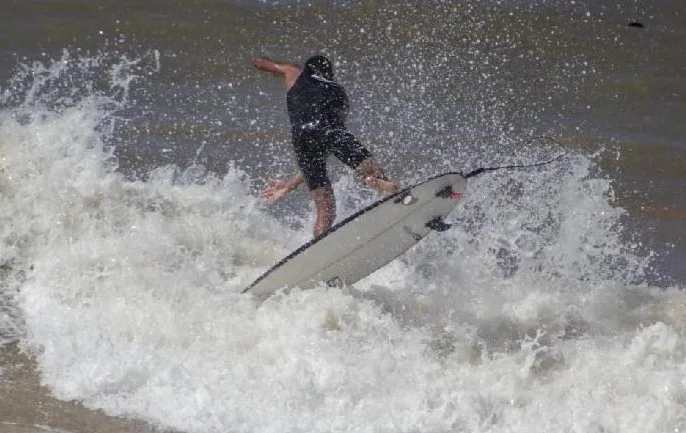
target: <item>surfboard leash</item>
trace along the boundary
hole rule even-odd
[[[466,179],[477,176],[486,172],[493,171],[508,169],[515,169],[536,167],[546,165],[556,161],[560,159],[568,154],[568,152],[565,152],[549,160],[544,161],[530,164],[515,165],[511,165],[491,167],[482,167],[471,171],[466,174],[459,173]]]
[[[474,177],[486,172],[507,169],[513,169],[528,168],[546,165],[556,161],[560,159],[568,154],[568,152],[565,152],[549,160],[544,161],[530,164],[510,165],[491,167],[482,167],[471,171],[466,174],[459,173],[466,179]],[[546,139],[550,140],[556,144],[562,146],[559,142],[553,138],[548,136],[540,136],[532,138],[526,142],[527,145],[535,140],[542,139]]]

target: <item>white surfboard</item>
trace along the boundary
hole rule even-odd
[[[459,173],[446,173],[402,190],[393,195],[382,199],[359,211],[335,225],[318,237],[305,244],[273,266],[243,291],[266,297],[280,289],[297,287],[301,289],[310,289],[323,282],[330,286],[341,286],[354,283],[387,264],[421,240],[432,230],[443,231],[450,227],[442,219],[453,210],[466,190],[466,179]]]

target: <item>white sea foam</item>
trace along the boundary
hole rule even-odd
[[[612,206],[612,182],[594,174],[593,158],[580,155],[541,169],[473,178],[463,204],[449,218],[456,223],[451,231],[431,236],[401,258],[347,290],[317,289],[274,296],[262,304],[239,292],[265,269],[309,238],[309,220],[297,231],[271,216],[251,193],[249,177],[237,167],[230,167],[224,177],[209,176],[193,183],[174,167],[159,167],[145,182],[128,180],[118,173],[109,148],[104,145],[112,112],[101,96],[87,94],[76,103],[48,111],[35,90],[29,104],[3,108],[0,120],[1,261],[6,270],[2,291],[22,317],[7,316],[24,349],[37,357],[44,383],[59,399],[74,399],[111,414],[132,416],[189,432],[397,432],[499,432],[504,431],[665,432],[686,429],[685,298],[677,288],[662,290],[641,283],[648,258],[622,239],[621,209]],[[336,185],[338,195],[351,197],[351,203],[367,201],[345,179]]]

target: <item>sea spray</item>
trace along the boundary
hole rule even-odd
[[[110,144],[121,138],[115,132],[127,91],[102,92],[86,77],[82,94],[70,101],[48,90],[27,92],[30,105],[6,96],[1,127],[3,166],[3,259],[11,273],[2,289],[21,318],[9,332],[21,339],[21,348],[37,360],[43,382],[57,398],[77,400],[90,407],[192,432],[247,431],[530,431],[539,429],[656,432],[683,428],[683,323],[681,291],[648,287],[642,277],[649,256],[624,241],[622,219],[625,211],[613,204],[612,181],[597,171],[592,157],[575,153],[564,163],[540,169],[486,175],[471,182],[463,203],[448,219],[456,224],[449,232],[429,236],[405,255],[352,288],[341,291],[324,287],[278,295],[261,304],[239,292],[252,279],[310,237],[306,216],[297,229],[270,214],[254,195],[250,176],[233,164],[222,177],[195,165],[188,171],[171,164],[151,169],[144,180],[128,178],[120,173]],[[334,184],[347,212],[371,198],[346,178]],[[59,72],[54,79],[79,82],[78,74]],[[133,83],[121,76],[117,83]]]

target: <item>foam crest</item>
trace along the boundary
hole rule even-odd
[[[0,123],[1,193],[8,205],[0,208],[4,303],[8,305],[10,334],[21,337],[21,346],[38,360],[44,384],[60,399],[74,399],[111,414],[131,416],[189,432],[252,431],[529,431],[554,430],[653,432],[679,429],[683,419],[683,298],[678,290],[660,291],[642,281],[651,256],[624,239],[621,208],[613,206],[612,182],[598,173],[592,157],[578,155],[536,170],[501,172],[473,179],[462,203],[449,219],[454,229],[430,236],[402,257],[344,292],[323,287],[273,296],[261,304],[239,292],[263,271],[309,238],[311,216],[293,219],[303,228],[294,229],[275,217],[253,196],[250,176],[234,165],[221,177],[195,165],[184,170],[168,165],[149,172],[146,181],[128,179],[119,173],[109,142],[117,107],[125,107],[130,75],[115,67],[109,89],[85,93],[70,103],[48,90],[27,91],[23,104],[3,109]],[[335,184],[342,217],[373,199],[348,177]],[[47,67],[47,76],[64,74],[59,64]]]

